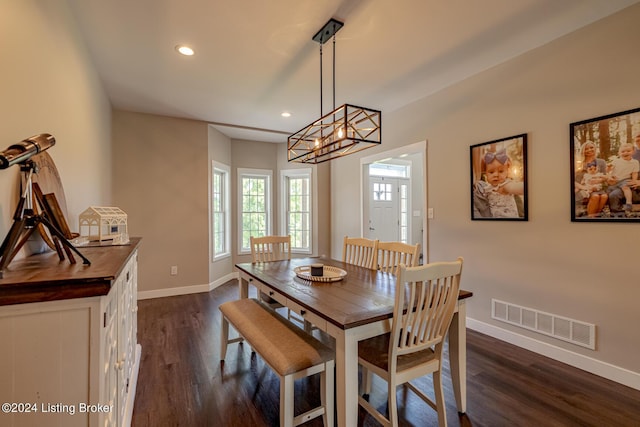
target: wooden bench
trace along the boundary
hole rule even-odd
[[[325,426],[334,426],[334,351],[278,314],[272,309],[254,299],[245,298],[224,303],[219,308],[222,314],[222,325],[220,359],[224,363],[228,343],[237,342],[244,339],[280,377],[280,427],[297,426],[321,415]],[[321,372],[321,405],[302,414],[294,417],[294,380],[312,375]],[[229,323],[240,333],[241,338],[229,339]]]

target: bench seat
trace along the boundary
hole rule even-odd
[[[325,426],[333,426],[334,400],[333,392],[334,386],[334,351],[278,314],[272,309],[254,299],[245,299],[223,303],[220,307],[222,315],[221,347],[220,358],[224,363],[228,343],[238,341],[229,339],[229,323],[233,326],[240,335],[253,349],[280,377],[280,427],[287,427],[299,425],[322,414]],[[294,380],[315,374],[321,372],[321,406],[296,417],[293,413],[293,393]]]

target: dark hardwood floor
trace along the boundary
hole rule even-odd
[[[259,357],[251,354],[249,347],[235,344],[230,346],[223,368],[219,361],[220,303],[239,297],[236,282],[232,281],[211,292],[181,296],[138,301],[138,339],[142,346],[142,356],[132,423],[133,427],[154,426],[277,426],[279,409],[279,380]],[[463,416],[457,413],[450,380],[448,362],[444,366],[445,376],[444,383],[449,426],[583,426],[640,427],[640,392],[519,348],[476,332],[468,330],[468,411]],[[397,388],[401,426],[437,426],[436,413],[411,393]],[[315,406],[319,401],[319,380],[316,376],[296,382],[296,414]],[[371,401],[380,409],[385,409],[386,383],[375,377]],[[360,409],[359,426],[375,426],[373,419]],[[429,391],[432,378],[426,377],[420,380]],[[321,418],[305,424],[309,426],[322,426]]]

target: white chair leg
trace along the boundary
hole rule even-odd
[[[294,427],[294,381],[293,374],[280,378],[280,427]]]
[[[398,425],[397,397],[396,396],[396,384],[392,381],[388,381],[388,406],[389,406],[388,410],[389,416],[388,418],[392,427],[397,427]]]
[[[361,387],[359,391],[360,396],[361,395],[366,394],[370,394],[371,390],[372,377],[373,373],[363,366],[362,365],[362,370],[361,372],[362,376]]]
[[[439,427],[447,427],[446,410],[443,391],[442,386],[441,371],[437,371],[433,373],[433,378],[434,392],[436,404],[438,419],[438,423]]]

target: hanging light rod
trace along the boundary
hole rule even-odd
[[[347,104],[335,108],[335,35],[345,24],[332,18],[311,39],[320,44],[320,113],[321,117],[297,132],[288,137],[288,161],[317,164],[373,147],[381,143],[381,112],[373,109]],[[333,38],[333,111],[327,114],[322,113],[322,45]]]

